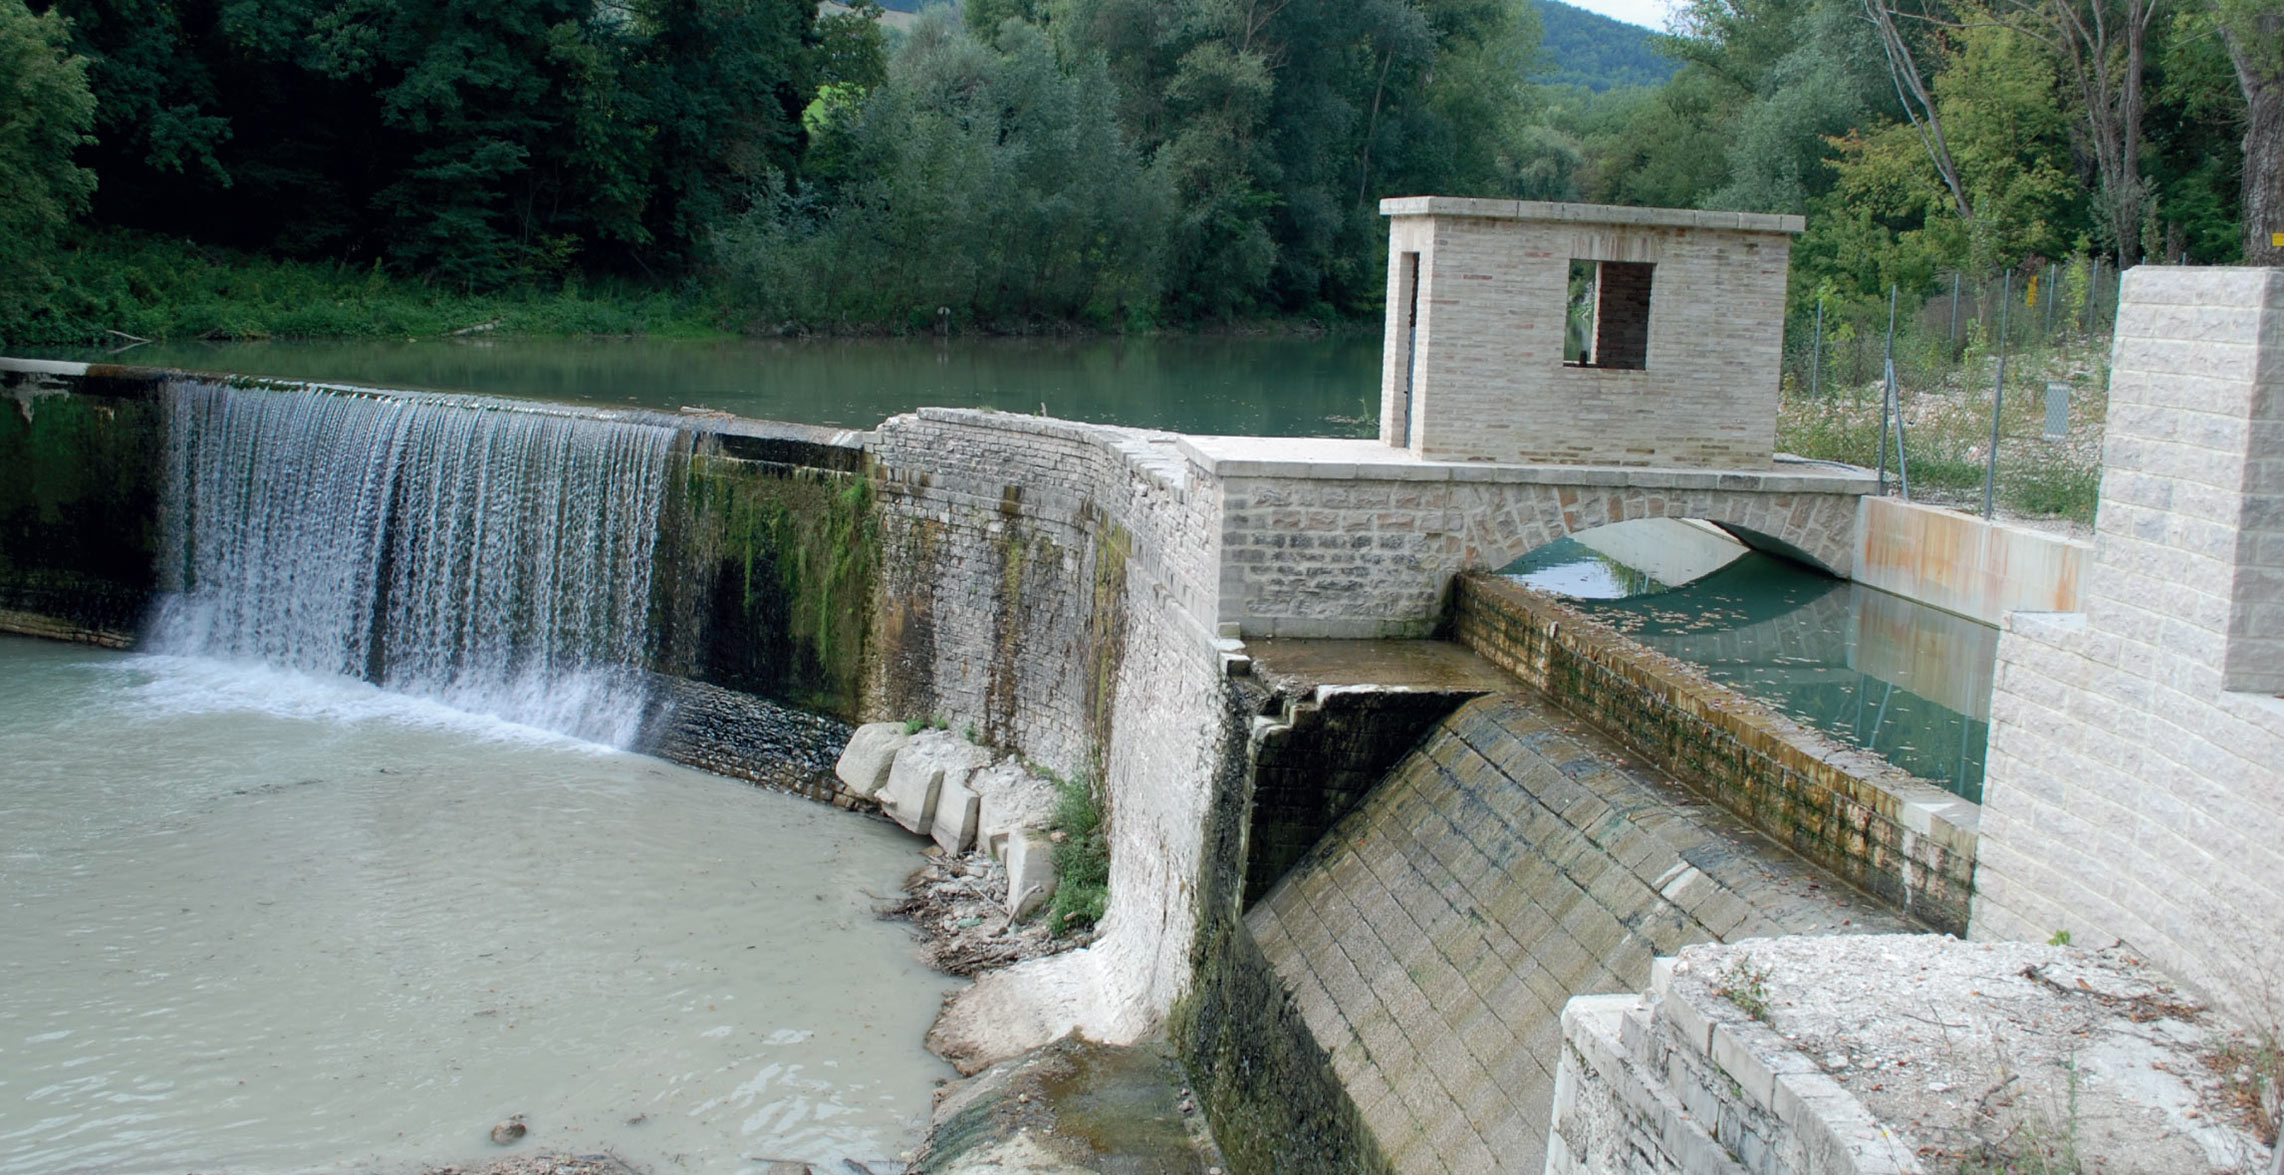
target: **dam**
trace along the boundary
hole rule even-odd
[[[1803,1154],[1801,1113],[1777,1106],[1784,1061],[1739,1087],[1773,1101],[1681,1115],[1710,1095],[1651,1082],[1639,1050],[1690,1038],[1690,986],[1658,960],[1738,940],[1935,931],[1976,939],[2121,938],[2231,1012],[2249,1006],[2200,932],[2127,889],[2053,887],[2068,848],[2106,835],[2120,877],[2148,855],[2130,830],[2075,829],[2042,798],[2074,785],[2023,747],[2103,697],[2122,714],[2149,698],[2100,626],[2135,619],[2077,588],[2141,546],[2077,548],[1869,497],[1870,476],[1757,448],[1752,420],[1774,403],[1752,374],[1773,339],[1732,321],[1738,351],[1698,376],[1708,437],[1693,441],[1633,405],[1691,393],[1668,380],[1706,289],[1733,320],[1781,306],[1787,224],[1474,202],[1398,205],[1390,304],[1420,311],[1391,317],[1380,438],[1290,440],[1182,435],[972,409],[920,409],[864,432],[10,361],[12,470],[108,469],[11,532],[4,622],[11,630],[128,646],[174,632],[224,648],[307,622],[339,672],[828,799],[850,722],[926,718],[1098,788],[1110,828],[1109,907],[1090,946],[984,975],[943,1010],[931,1039],[963,1071],[982,1070],[1074,1031],[1103,1042],[1170,1038],[1233,1165],[1242,1170],[1580,1170],[1649,1134],[1680,1155]],[[1557,538],[1644,517],[1704,520],[1757,548],[2012,625],[2001,638],[1983,805],[1769,712],[1562,603],[1488,574]],[[338,491],[374,564],[318,610],[245,625],[194,601],[198,583],[326,566],[320,559],[200,561],[239,536],[200,539],[168,458],[188,403],[200,433],[251,446],[273,418],[390,422],[392,454],[435,441],[472,457],[451,479],[376,460]],[[2261,597],[2201,617],[2180,656],[2227,667],[2165,688],[2166,723],[2215,723],[2232,759],[2198,769],[2234,825],[2227,873],[2173,881],[2166,896],[2265,915],[2217,887],[2259,886],[2278,810]],[[2284,297],[2270,278],[2135,273],[2117,363],[2136,436],[2131,544],[2166,542],[2168,510],[2226,505],[2160,492],[2167,366],[2130,351],[2168,347],[2182,306],[2236,297],[2255,353]],[[1639,352],[1615,335],[1607,371],[1538,353],[1514,317],[1497,319],[1508,355],[1477,354],[1466,321],[1544,294],[1529,254],[1653,268]],[[476,532],[427,546],[458,507],[541,467],[656,506],[647,551],[607,516],[567,521],[545,492],[513,491],[494,554]],[[1559,452],[1532,450],[1544,429],[1480,427],[1504,403],[1483,387],[1524,364],[1550,368],[1573,416],[1612,423]],[[523,620],[480,639],[399,609],[398,567],[420,567],[418,589],[514,600]],[[1323,649],[1441,637],[1467,669],[1418,675]],[[523,567],[537,558],[587,560],[609,589],[550,600]],[[544,667],[602,706],[536,711],[523,684]],[[2244,438],[2269,427],[2256,364],[2203,377],[2243,387]],[[2151,804],[2130,818],[2187,830],[2212,817]],[[217,487],[256,507],[266,484],[239,464]],[[1899,558],[1899,545],[1974,551],[1946,566]],[[2265,538],[2266,515],[2246,506],[2241,451],[2237,530]],[[1805,1121],[1875,1121],[1835,1095]],[[2052,563],[2073,576],[1989,575],[2006,564]],[[1650,1012],[1574,999],[1650,992]],[[2213,567],[2216,598],[2261,588]],[[281,543],[310,520],[274,510]]]

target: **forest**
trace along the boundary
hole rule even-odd
[[[2284,229],[2284,0],[1683,0],[1652,47],[1672,68],[1644,69],[1637,45],[1609,51],[1622,76],[1597,81],[1575,40],[1555,59],[1531,0],[970,0],[885,24],[878,8],[751,0],[0,0],[0,342],[433,333],[484,320],[561,333],[1138,330],[1291,323],[1337,328],[1376,317],[1384,283],[1382,196],[1432,193],[1805,213],[1810,227],[1795,251],[1794,300],[1882,303],[1891,287],[1925,295],[1945,277],[2067,261],[2284,264],[2270,234]]]

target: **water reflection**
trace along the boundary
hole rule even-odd
[[[754,418],[865,429],[920,406],[979,407],[1100,423],[1222,435],[1369,436],[1377,434],[1380,339],[1359,338],[1231,337],[1212,338],[727,340],[541,339],[153,344],[108,360],[160,367],[409,389],[432,389],[667,410],[702,406]],[[44,357],[107,361],[101,350],[46,350]]]
[[[1969,800],[1980,802],[1997,629],[1742,547],[1717,568],[1677,586],[1615,559],[1587,533],[1543,546],[1503,571],[1527,585],[1569,596],[1581,608],[1651,648],[1704,668],[1707,676],[1769,703],[1790,716],[1880,756]]]

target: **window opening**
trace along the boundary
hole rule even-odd
[[[1419,252],[1403,252],[1400,256],[1400,277],[1404,311],[1404,364],[1401,435],[1407,448],[1413,443],[1413,404],[1417,381],[1418,347],[1418,316]]]
[[[1570,264],[1564,350],[1566,365],[1635,371],[1645,368],[1653,263],[1572,260]]]

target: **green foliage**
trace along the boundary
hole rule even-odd
[[[96,183],[92,173],[73,164],[73,151],[85,141],[94,119],[94,103],[85,78],[86,62],[65,52],[67,34],[63,19],[53,11],[34,16],[20,0],[0,0],[0,269],[8,275],[0,284],[0,340],[19,337],[16,325],[55,283],[44,260],[53,239],[85,205]]]
[[[55,278],[38,301],[0,319],[0,337],[17,344],[71,345],[104,341],[109,329],[158,340],[344,337],[395,338],[434,336],[489,322],[502,334],[716,335],[715,310],[699,296],[620,282],[563,282],[550,287],[524,286],[477,294],[393,275],[377,265],[287,261],[134,233],[109,232],[76,236],[50,260]]]
[[[771,180],[758,204],[719,235],[716,254],[734,299],[753,324],[816,323],[890,330],[929,329],[946,308],[954,326],[1017,328],[1042,321],[1114,326],[1148,314],[1157,300],[1169,199],[1163,183],[1119,133],[1113,110],[1115,94],[1100,56],[1063,68],[1044,32],[1018,21],[1004,26],[996,44],[984,44],[939,15],[918,24],[891,65],[888,83],[861,97],[847,88],[828,89],[806,113],[816,167],[813,182],[799,191]]]
[[[1766,1022],[1770,1019],[1771,1011],[1767,982],[1772,973],[1769,968],[1752,964],[1747,958],[1737,958],[1716,979],[1713,986],[1714,994],[1727,999],[1752,1019]]]
[[[1055,846],[1056,888],[1046,912],[1048,927],[1059,935],[1095,926],[1107,909],[1109,873],[1109,849],[1102,805],[1090,780],[1082,777],[1065,780],[1057,778],[1058,802],[1050,827]]]
[[[572,0],[515,0],[475,7],[439,0],[294,0],[213,6],[154,0],[58,0],[90,69],[102,142],[87,156],[103,180],[96,210],[100,222],[291,255],[366,260],[375,256],[470,291],[563,276],[575,265],[598,272],[675,263],[711,222],[730,213],[764,169],[791,166],[798,149],[797,115],[809,96],[814,8],[801,0],[637,0],[603,7]]]

